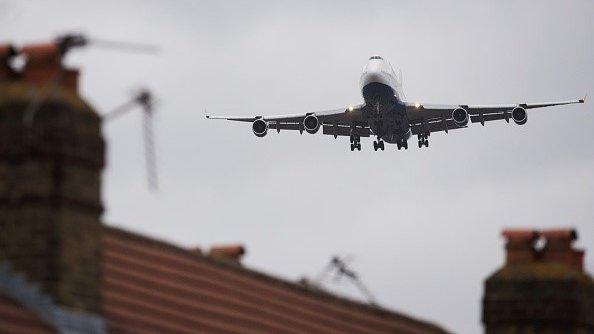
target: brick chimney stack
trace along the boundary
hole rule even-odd
[[[483,301],[483,321],[486,333],[594,333],[594,280],[583,271],[584,250],[573,249],[572,243],[577,239],[577,232],[572,229],[553,229],[545,230],[509,229],[502,232],[506,240],[506,262],[504,266],[489,277],[485,282],[485,291]],[[545,245],[536,247],[539,240]]]
[[[102,230],[100,220],[103,209],[100,196],[101,174],[104,163],[104,144],[100,130],[101,118],[77,93],[77,81],[78,71],[65,68],[62,63],[63,52],[57,43],[26,45],[19,50],[25,61],[24,67],[18,71],[10,67],[9,59],[16,55],[15,49],[7,45],[0,46],[0,232],[0,262],[8,262],[16,272],[22,273],[30,282],[40,284],[43,291],[50,294],[58,304],[81,311],[98,312],[100,305],[100,234]]]

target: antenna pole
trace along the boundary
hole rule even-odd
[[[102,116],[105,121],[109,121],[119,117],[128,112],[136,105],[140,105],[143,109],[143,137],[145,153],[145,160],[147,172],[147,179],[150,190],[158,190],[158,183],[156,159],[156,154],[154,137],[153,118],[154,114],[153,105],[153,98],[151,94],[148,90],[141,90],[134,98],[109,112]]]
[[[91,45],[99,47],[115,49],[123,51],[135,52],[150,53],[154,54],[159,52],[159,50],[156,46],[144,44],[118,41],[112,41],[100,39],[91,39],[82,34],[71,33],[58,36],[55,40],[59,47],[61,54],[64,55],[73,48],[78,47],[84,47],[91,44]]]
[[[348,268],[347,264],[344,260],[337,256],[333,256],[328,264],[316,278],[314,282],[317,287],[321,286],[322,281],[331,271],[335,271],[335,279],[337,280],[343,277],[347,277],[364,296],[370,305],[377,305],[376,300],[374,296],[371,292],[363,283],[360,279],[356,272]]]
[[[377,305],[376,300],[374,296],[371,292],[362,282],[358,277],[353,277],[351,278],[353,283],[360,291],[366,298],[369,304],[376,305]]]
[[[118,41],[112,41],[92,38],[90,41],[93,45],[97,47],[117,49],[123,51],[135,52],[150,53],[155,54],[159,52],[159,48],[153,45],[144,44]]]
[[[152,123],[153,115],[153,111],[151,103],[147,103],[143,105],[144,107],[143,120],[145,152],[145,156],[147,172],[147,178],[149,186],[152,190],[158,190],[158,183],[156,163],[156,157],[154,141],[153,121]]]
[[[128,101],[120,106],[113,109],[102,116],[103,120],[108,121],[110,121],[117,118],[128,112],[135,104],[136,106],[137,100],[135,99],[132,100]]]

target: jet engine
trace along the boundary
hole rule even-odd
[[[252,127],[253,133],[258,137],[263,137],[267,134],[268,128],[268,122],[267,122],[262,119],[257,119],[253,122]]]
[[[311,134],[315,134],[319,129],[320,128],[320,124],[319,120],[315,115],[311,114],[304,118],[303,123],[304,128],[307,132]]]
[[[457,108],[452,111],[452,118],[457,125],[461,127],[467,125],[469,120],[468,113],[465,109],[461,108]]]
[[[516,124],[521,125],[525,124],[527,121],[527,113],[525,109],[521,107],[517,107],[512,110],[512,118]]]

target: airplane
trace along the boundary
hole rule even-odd
[[[360,86],[364,102],[358,105],[352,105],[338,109],[292,115],[242,117],[238,116],[205,116],[209,119],[221,119],[252,123],[252,132],[259,137],[264,137],[269,129],[284,130],[292,130],[314,134],[322,127],[322,133],[326,135],[350,137],[350,151],[361,150],[361,137],[375,136],[377,138],[373,143],[374,150],[385,150],[384,142],[397,145],[398,150],[408,148],[408,141],[413,135],[417,136],[419,148],[429,146],[428,139],[431,133],[443,131],[447,133],[451,130],[469,127],[469,123],[481,123],[484,127],[485,121],[504,120],[508,123],[512,120],[519,125],[527,123],[527,110],[546,107],[580,103],[584,103],[585,97],[581,99],[554,102],[487,105],[435,105],[406,101],[402,90],[402,75],[397,76],[391,65],[380,56],[375,55],[369,58],[360,79]]]

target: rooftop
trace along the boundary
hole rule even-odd
[[[229,333],[253,333],[257,332],[280,333],[444,333],[445,331],[432,324],[379,307],[365,304],[264,274],[231,262],[222,260],[113,227],[105,227],[103,242],[103,310],[109,329],[114,331],[154,329],[164,332],[193,333],[197,331]]]

